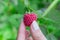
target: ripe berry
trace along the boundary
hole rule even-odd
[[[25,14],[24,17],[24,22],[25,26],[30,26],[33,21],[36,20],[37,20],[37,15],[33,13],[29,14]]]

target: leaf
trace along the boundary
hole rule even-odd
[[[0,3],[0,14],[6,12],[8,8],[8,6],[7,2],[1,0]]]
[[[1,15],[0,18],[0,22],[6,22],[8,18],[8,16],[6,15]]]
[[[3,35],[0,34],[0,40],[3,40]]]
[[[8,24],[6,23],[0,23],[0,30],[5,30],[8,26]]]
[[[53,34],[49,34],[45,37],[47,37],[47,40],[57,40],[57,39]]]
[[[25,6],[24,4],[24,0],[18,0],[18,4],[17,9],[20,14],[24,14],[24,10]]]
[[[60,11],[56,10],[54,10],[50,12],[49,13],[46,17],[53,19],[55,19],[55,21],[58,21],[60,20],[59,17],[60,17]],[[59,23],[60,22],[58,22],[58,23]],[[58,19],[59,19],[59,20],[58,20]]]
[[[18,28],[21,20],[22,19],[22,15],[18,14],[13,14],[15,15],[11,15],[8,19],[8,20],[12,26]]]
[[[55,21],[54,26],[55,26],[57,30],[58,31],[54,34],[56,35],[60,32],[57,32],[60,31],[59,28],[60,30],[60,11],[56,10],[51,10],[48,14],[47,16],[46,14],[46,17],[51,19]],[[58,36],[60,36],[59,34]]]
[[[29,0],[24,0],[24,3],[26,7],[28,7],[30,3]]]
[[[17,35],[17,30],[13,29],[13,30],[6,29],[1,31],[0,30],[0,34],[4,37],[2,37],[3,40],[7,40],[12,39],[12,40],[16,39]],[[0,38],[1,38],[1,37],[0,36]]]
[[[56,23],[54,21],[48,18],[38,18],[39,23],[42,25],[50,25]]]
[[[18,4],[18,0],[11,0],[11,3],[15,5],[16,7]]]
[[[2,40],[7,40],[8,38],[12,38],[12,35],[10,30],[4,29],[6,30],[0,30],[0,37],[1,35],[0,39],[2,36]]]
[[[48,25],[46,26],[48,31],[50,32],[48,33],[53,33],[51,32],[55,33],[57,28],[53,25]]]
[[[40,25],[40,28],[43,34],[46,36],[48,33],[47,29],[43,26],[45,25]]]
[[[35,0],[30,0],[30,6],[29,4],[30,8],[31,8],[35,10],[37,10],[37,6],[38,0],[37,1]]]
[[[56,22],[55,25],[58,29],[60,26],[60,11],[54,10],[50,12],[46,17],[51,19],[55,21]]]
[[[60,29],[57,29],[55,33],[54,34],[55,36],[59,38],[60,36]]]
[[[3,35],[4,38],[9,39],[7,38],[12,38],[12,32],[10,30],[6,30]]]
[[[17,12],[16,9],[16,7],[14,6],[15,5],[10,2],[9,4],[8,13],[13,14]]]

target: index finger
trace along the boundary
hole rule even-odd
[[[21,22],[20,28],[19,28],[17,40],[25,40],[25,31],[26,31],[25,27],[24,22]]]

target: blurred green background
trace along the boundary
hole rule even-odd
[[[38,16],[38,17],[37,21],[40,27],[40,28],[48,40],[60,40],[60,0],[0,0],[0,40],[16,40],[19,26],[20,26],[21,19],[22,19],[24,14],[27,12],[33,12],[37,14]],[[26,29],[29,30],[29,28]]]

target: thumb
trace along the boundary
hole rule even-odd
[[[31,33],[34,40],[47,40],[39,28],[39,27],[36,21],[33,21],[33,22],[30,27]]]

